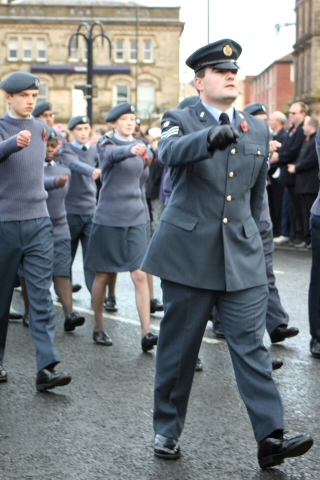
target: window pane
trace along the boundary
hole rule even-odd
[[[30,38],[27,38],[23,39],[23,59],[27,60],[31,60],[32,58],[32,39]]]
[[[48,95],[48,87],[46,83],[40,83],[38,91],[38,97],[37,102],[47,101]]]
[[[77,60],[79,56],[78,47],[78,42],[76,37],[74,37],[71,42],[70,45],[70,58],[76,60]]]
[[[43,39],[38,39],[37,42],[37,58],[40,60],[45,60],[47,57],[47,50],[46,41]]]
[[[12,60],[14,60],[18,59],[18,39],[16,38],[11,38],[8,43],[8,58]]]
[[[150,40],[144,40],[143,44],[144,48],[143,53],[143,60],[146,62],[152,62],[154,61],[154,57],[153,42]]]
[[[153,84],[149,84],[140,84],[138,87],[138,113],[140,118],[149,118],[152,114],[154,110],[155,105],[154,100],[155,102],[155,89]]]
[[[137,40],[130,40],[130,60],[132,61],[137,60]]]
[[[123,61],[125,56],[124,47],[124,40],[122,39],[117,39],[116,42],[115,59],[117,61]]]
[[[124,102],[129,102],[129,86],[124,84],[120,84],[115,86],[115,104],[118,104]]]

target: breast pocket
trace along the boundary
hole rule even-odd
[[[253,143],[245,143],[244,146],[242,166],[242,181],[244,184],[252,186],[256,179],[260,170],[263,161],[266,161],[267,155],[266,148],[264,145]]]

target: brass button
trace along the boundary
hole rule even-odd
[[[236,150],[234,147],[231,151],[231,153],[233,156],[236,152]]]
[[[231,178],[234,177],[234,172],[231,171],[229,174],[230,179]]]
[[[226,199],[229,203],[232,199],[232,196],[230,195],[228,195]]]
[[[223,220],[223,223],[226,224],[228,223],[228,218],[225,217]]]

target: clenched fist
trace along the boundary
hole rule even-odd
[[[224,150],[230,145],[237,142],[240,135],[232,126],[228,125],[219,125],[211,128],[208,134],[208,141],[211,146],[210,150],[213,151],[217,149],[220,150]]]
[[[29,146],[31,141],[31,132],[27,130],[23,130],[22,132],[21,130],[17,136],[17,143],[18,147],[23,148]]]

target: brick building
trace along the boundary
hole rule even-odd
[[[85,113],[86,107],[82,90],[74,87],[86,84],[88,52],[87,43],[81,35],[79,41],[73,40],[68,51],[70,37],[83,21],[81,31],[87,37],[95,20],[102,23],[105,33],[111,41],[112,49],[110,56],[108,39],[102,46],[101,38],[96,38],[93,42],[93,84],[97,85],[98,97],[93,99],[93,123],[103,123],[106,114],[113,106],[122,101],[129,101],[136,104],[139,116],[146,122],[151,122],[162,114],[166,109],[175,108],[179,101],[179,41],[184,25],[179,19],[180,7],[144,7],[135,2],[104,0],[0,0],[0,82],[14,71],[23,70],[36,74],[40,79],[39,99],[52,102],[56,121],[65,124],[71,116]],[[4,95],[0,95],[0,115],[6,112]],[[102,31],[97,26],[92,29],[92,37]]]
[[[293,54],[290,54],[275,61],[257,76],[246,76],[244,84],[244,90],[245,104],[253,102],[259,102],[264,103],[267,107],[268,112],[272,112],[276,110],[287,112],[290,104],[293,101],[294,93]]]

